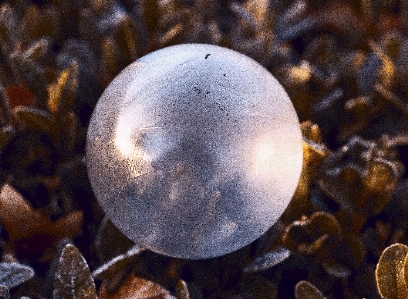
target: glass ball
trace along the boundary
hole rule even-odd
[[[261,236],[276,222],[289,203],[297,186],[302,166],[302,138],[297,115],[287,94],[278,81],[262,66],[245,55],[219,46],[200,44],[183,44],[158,50],[139,59],[123,70],[104,91],[92,115],[87,136],[86,159],[90,181],[96,197],[112,222],[128,237],[138,244],[158,253],[179,258],[203,259],[224,255],[247,245]]]

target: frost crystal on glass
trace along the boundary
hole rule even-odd
[[[105,90],[96,107],[89,126],[87,140],[87,165],[92,186],[96,196],[112,221],[121,231],[135,242],[153,251],[174,257],[187,258],[210,258],[234,251],[257,239],[275,223],[289,203],[297,185],[302,166],[302,139],[297,115],[287,94],[277,80],[265,69],[252,59],[231,50],[211,45],[185,44],[162,49],[142,57],[122,71]]]

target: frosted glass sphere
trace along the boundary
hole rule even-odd
[[[139,59],[123,70],[105,90],[94,110],[88,130],[86,158],[89,176],[95,195],[108,216],[123,233],[138,244],[158,253],[174,257],[196,259],[216,257],[237,250],[258,238],[276,222],[289,203],[298,183],[302,164],[302,138],[296,113],[288,96],[277,80],[258,63],[244,55],[222,47],[200,44],[184,44],[161,49]]]

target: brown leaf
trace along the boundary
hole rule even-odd
[[[40,209],[33,209],[25,199],[13,188],[6,183],[0,191],[0,217],[2,225],[8,234],[15,247],[16,253],[21,256],[35,258],[41,257],[48,248],[53,245],[56,241],[65,237],[72,238],[76,236],[82,227],[83,219],[83,212],[79,211],[73,212],[65,216],[61,217],[54,222],[44,215]]]
[[[39,212],[34,210],[14,188],[7,184],[5,184],[0,192],[0,218],[3,226],[7,232],[11,240],[15,240],[30,236],[37,230],[43,221],[42,216]]]
[[[125,16],[116,29],[115,40],[121,52],[122,59],[124,59],[124,64],[126,65],[138,58],[138,46],[135,38],[137,34],[136,33],[135,26],[133,20],[129,16]]]
[[[113,277],[115,273],[119,271],[128,266],[131,261],[134,260],[135,257],[145,250],[138,245],[135,245],[125,253],[114,258],[97,269],[93,271],[92,275],[94,278],[107,279]]]
[[[119,51],[118,46],[115,40],[110,36],[107,37],[102,40],[101,51],[101,56],[103,72],[107,72],[112,78],[110,78],[110,80],[112,79],[114,75],[118,72],[118,65]]]
[[[111,222],[109,218],[105,216],[100,224],[99,229],[96,236],[95,243],[97,250],[97,255],[100,260],[104,262],[107,262],[128,251],[132,247],[134,246],[134,242],[128,238]],[[116,244],[113,248],[112,244]]]
[[[124,282],[120,288],[113,294],[109,294],[105,287],[104,282],[101,286],[99,293],[99,298],[102,299],[175,299],[175,297],[170,294],[168,290],[164,289],[163,287],[156,283],[133,275],[130,275]]]
[[[70,111],[60,116],[59,120],[60,126],[59,136],[61,137],[61,145],[59,146],[63,148],[63,152],[64,158],[71,155],[76,143],[78,135],[79,122],[77,117],[73,111]]]
[[[345,234],[339,242],[334,243],[330,249],[323,253],[324,257],[322,263],[323,268],[330,274],[336,277],[342,278],[343,277],[348,277],[352,273],[352,269],[357,268],[363,261],[366,255],[366,249],[364,245],[359,237],[351,234]]]
[[[379,73],[381,80],[381,82],[385,88],[387,88],[391,87],[392,83],[393,83],[396,71],[396,68],[392,60],[384,50],[383,50],[381,46],[377,44],[373,41],[369,41],[369,45],[372,50],[382,62],[382,66],[380,71]]]
[[[9,289],[5,286],[4,285],[0,285],[0,299],[9,299],[10,297]]]
[[[271,268],[281,263],[289,257],[291,253],[289,250],[283,247],[279,247],[274,250],[263,255],[259,257],[258,257],[247,266],[244,268],[243,272],[248,273],[253,273],[266,270]]]
[[[333,243],[341,238],[341,228],[336,218],[331,214],[324,212],[317,212],[308,219],[306,218],[299,221],[295,221],[287,227],[283,237],[283,243],[285,247],[302,254],[314,254],[325,245],[331,246]]]
[[[142,17],[146,27],[147,27],[148,32],[151,34],[156,31],[157,27],[159,23],[159,12],[158,1],[154,0],[144,0],[142,5]]]
[[[396,243],[386,248],[383,252],[378,262],[376,269],[376,276],[377,286],[380,294],[383,298],[392,299],[397,299],[408,298],[408,290],[405,278],[404,268],[405,266],[405,262],[408,252],[408,246],[398,243]]]
[[[0,129],[0,150],[3,150],[8,143],[11,139],[15,132],[15,131],[14,127],[10,126],[5,126]]]
[[[71,244],[67,244],[63,249],[60,257],[58,266],[54,278],[54,290],[53,295],[55,299],[63,298],[66,299],[86,299],[97,298],[96,293],[95,285],[88,266],[87,263],[77,248]]]
[[[51,115],[44,110],[25,106],[18,106],[13,109],[14,114],[19,122],[25,127],[31,130],[37,131],[41,131],[48,134],[49,136],[53,136],[54,132],[54,124]]]
[[[321,133],[319,127],[310,121],[306,121],[301,124],[301,128],[303,137],[303,161],[302,170],[298,185],[294,195],[290,204],[283,217],[285,221],[292,221],[299,218],[305,214],[310,205],[309,196],[310,185],[316,175],[319,166],[328,154],[328,151],[322,143],[321,145]]]
[[[379,213],[383,209],[390,199],[397,180],[401,175],[398,169],[398,161],[385,159],[387,153],[387,149],[381,150],[376,142],[365,140],[359,137],[354,137],[349,140],[347,144],[339,149],[329,157],[325,159],[321,166],[322,172],[318,182],[321,189],[345,210],[360,213],[366,216],[371,216]]]
[[[59,21],[60,17],[56,11],[56,10],[51,8],[41,9],[36,5],[30,5],[25,11],[24,16],[22,20],[21,27],[21,39],[23,46],[27,46],[30,41],[46,36],[55,37],[58,33],[60,29],[59,26]]]
[[[299,282],[298,282],[295,287],[295,295],[296,299],[325,299],[326,297],[312,284],[304,280],[303,280]]]
[[[190,299],[190,295],[188,289],[187,284],[184,280],[180,279],[179,279],[176,284],[176,298],[179,299]]]
[[[78,86],[79,68],[77,62],[72,62],[69,68],[62,71],[59,76],[56,83],[49,86],[48,91],[48,107],[50,111],[53,115],[63,115],[71,111],[73,106]]]
[[[17,191],[6,183],[1,190],[0,195],[0,218],[4,227],[9,235],[10,239],[15,240],[29,237],[35,234],[48,234],[59,238],[66,237],[73,238],[78,232],[81,229],[83,220],[83,212],[78,210],[60,218],[53,222],[47,217],[42,214],[41,210],[32,208]]]
[[[49,230],[51,234],[59,238],[67,237],[71,239],[75,237],[82,228],[83,220],[83,211],[75,211],[67,215],[61,217],[54,221],[50,226]]]
[[[322,134],[318,125],[310,121],[306,121],[301,123],[301,129],[303,137],[312,141],[319,144],[322,142]]]
[[[277,299],[278,297],[278,290],[277,286],[267,279],[259,274],[255,274],[245,278],[240,281],[238,298],[248,298]]]
[[[36,99],[35,100],[35,96],[26,86],[22,85],[13,85],[9,86],[6,86],[4,89],[6,94],[9,101],[9,103],[12,108],[23,105],[24,106],[30,106],[34,104]]]
[[[24,58],[35,62],[37,61],[45,55],[49,50],[51,46],[51,41],[47,38],[41,38],[41,39],[34,41],[24,53]]]
[[[292,221],[298,218],[305,213],[309,205],[309,193],[310,185],[317,172],[319,166],[327,155],[327,149],[319,144],[315,143],[315,142],[304,137],[303,144],[303,161],[302,170],[298,185],[294,195],[290,204],[287,210],[284,215],[285,219]]]

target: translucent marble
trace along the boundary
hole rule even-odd
[[[216,257],[237,250],[258,238],[274,224],[288,205],[297,185],[302,165],[302,138],[296,113],[286,92],[276,79],[258,63],[244,55],[222,47],[200,44],[183,44],[162,49],[142,57],[123,70],[106,89],[95,108],[88,130],[86,159],[90,181],[95,194],[101,205],[114,224],[133,241],[155,252],[174,257],[197,259]]]

